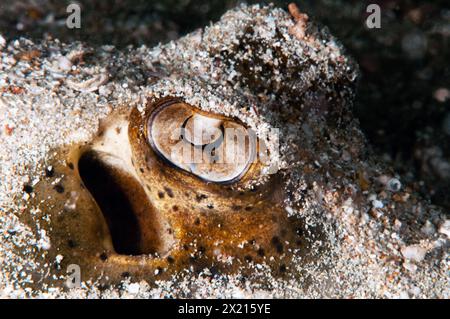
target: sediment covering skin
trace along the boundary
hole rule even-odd
[[[286,11],[272,7],[242,6],[225,14],[219,22],[180,39],[154,48],[141,47],[119,50],[107,45],[94,49],[86,47],[82,43],[66,44],[50,39],[35,43],[23,38],[1,44],[0,67],[0,259],[2,266],[0,277],[0,296],[9,297],[157,297],[374,297],[449,297],[448,231],[449,222],[441,210],[423,201],[405,184],[398,190],[390,187],[394,172],[380,164],[368,146],[351,110],[357,72],[355,66],[339,44],[325,29],[308,22],[307,39],[299,39],[290,31],[295,22]],[[206,111],[237,117],[261,135],[273,128],[280,128],[280,158],[273,158],[287,178],[284,201],[287,214],[302,216],[309,227],[307,254],[294,259],[288,269],[301,275],[294,278],[272,277],[264,264],[254,264],[254,277],[243,278],[238,274],[226,274],[211,277],[207,269],[199,274],[186,272],[171,279],[150,284],[144,281],[137,283],[125,279],[121,287],[100,288],[95,279],[82,284],[81,288],[68,291],[60,287],[41,286],[37,291],[29,288],[30,282],[49,273],[54,264],[45,258],[53,240],[48,235],[52,225],[45,212],[30,206],[30,197],[36,196],[23,187],[37,185],[44,176],[48,159],[58,147],[90,140],[98,129],[99,121],[117,108],[125,105],[143,110],[144,100],[174,95]],[[22,222],[24,215],[35,224],[31,226]],[[252,184],[268,182],[263,175]]]

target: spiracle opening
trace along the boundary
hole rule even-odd
[[[144,190],[140,184],[130,175],[111,164],[114,160],[108,155],[93,151],[88,151],[81,156],[78,164],[80,176],[84,184],[91,194],[102,212],[109,229],[114,249],[118,254],[131,255],[152,254],[160,251],[162,245],[162,241],[160,235],[159,226],[156,221],[154,210],[147,198]]]

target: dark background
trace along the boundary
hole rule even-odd
[[[403,184],[411,187],[436,204],[450,209],[450,44],[450,6],[448,1],[423,1],[401,0],[367,1],[310,0],[296,2],[300,9],[327,26],[345,45],[349,52],[358,62],[362,72],[355,107],[355,113],[376,154],[392,165],[400,176]],[[242,1],[234,0],[158,0],[154,1],[132,0],[101,1],[97,0],[77,1],[82,7],[82,28],[78,30],[65,28],[66,6],[73,1],[29,0],[0,0],[0,31],[9,39],[23,35],[38,40],[50,36],[65,42],[81,40],[92,46],[111,44],[121,47],[144,44],[151,47],[159,42],[166,42],[219,19],[222,14]],[[378,3],[382,9],[381,29],[369,29],[365,28],[366,6],[370,3]],[[272,1],[279,7],[286,8],[289,1]],[[247,1],[247,3],[267,3],[267,1]]]

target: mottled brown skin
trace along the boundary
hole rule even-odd
[[[47,259],[51,261],[59,254],[64,257],[60,265],[55,265],[56,273],[64,276],[68,264],[77,264],[81,266],[83,280],[95,279],[102,275],[105,284],[115,284],[128,275],[134,280],[145,279],[149,281],[168,278],[185,270],[200,272],[208,268],[212,276],[222,273],[241,273],[247,276],[252,274],[251,262],[267,263],[275,275],[287,276],[291,255],[304,244],[301,239],[301,221],[288,218],[283,203],[284,198],[282,177],[277,174],[272,175],[267,183],[257,188],[245,189],[241,186],[255,177],[262,165],[255,162],[241,179],[228,185],[208,182],[169,164],[154,152],[148,142],[146,123],[152,110],[167,99],[156,100],[149,99],[146,110],[142,115],[135,107],[131,112],[122,110],[111,114],[110,118],[121,117],[128,122],[128,132],[116,128],[116,134],[128,134],[131,148],[131,162],[137,178],[124,174],[116,174],[114,178],[132,204],[139,231],[136,236],[138,243],[133,246],[134,252],[130,254],[117,252],[113,243],[108,217],[104,216],[89,187],[80,176],[80,158],[91,151],[94,142],[69,147],[57,151],[57,156],[51,163],[54,173],[36,186],[36,203],[40,202],[41,210],[51,214],[51,248]],[[78,195],[76,209],[64,205],[71,197],[74,190]],[[108,129],[109,121],[105,120],[93,142]],[[231,264],[224,262],[228,256],[233,260]],[[53,181],[60,177],[61,181],[55,186]]]
[[[41,208],[43,217],[49,214],[51,247],[43,262],[54,263],[58,254],[64,257],[59,265],[55,264],[55,273],[65,280],[67,266],[72,263],[80,265],[83,280],[100,278],[106,284],[115,284],[127,276],[136,281],[144,279],[150,282],[182,274],[187,270],[197,273],[207,268],[212,275],[223,273],[240,273],[247,277],[259,273],[252,266],[252,262],[268,264],[274,275],[293,276],[291,258],[299,254],[305,262],[312,241],[323,234],[320,229],[307,228],[298,217],[288,218],[283,202],[287,199],[301,207],[302,198],[289,198],[299,186],[294,183],[286,186],[289,176],[288,172],[273,174],[263,185],[251,190],[240,187],[258,176],[260,165],[255,163],[240,180],[228,185],[210,183],[170,165],[154,152],[149,144],[146,127],[151,112],[163,101],[150,96],[143,114],[131,106],[116,110],[100,125],[99,133],[84,145],[71,145],[57,150],[54,158],[44,164],[54,166],[54,176],[46,178],[35,187],[34,205]],[[352,145],[361,145],[359,135],[342,132],[342,127],[353,126],[348,103],[352,96],[354,77],[346,59],[323,61],[323,55],[318,61],[313,51],[327,52],[322,41],[309,42],[302,47],[302,55],[288,55],[282,50],[274,50],[273,55],[278,61],[278,67],[260,58],[275,42],[286,43],[281,32],[275,32],[272,38],[261,40],[255,37],[255,26],[263,22],[257,19],[243,27],[244,33],[238,40],[238,45],[228,42],[226,50],[216,52],[217,48],[201,48],[211,56],[211,72],[221,70],[220,84],[234,90],[224,90],[238,97],[240,107],[251,109],[264,119],[268,110],[273,110],[279,122],[267,119],[274,128],[281,123],[294,123],[299,126],[296,138],[288,141],[292,161],[303,161],[297,168],[310,189],[314,183],[319,189],[336,188],[347,171],[339,155],[331,151],[330,145],[335,143],[334,147],[351,144],[347,141],[356,138]],[[96,189],[107,189],[108,181],[104,187],[89,185],[89,180],[96,181],[100,178],[87,179],[80,176],[86,154],[100,157],[91,173],[95,174],[109,165],[98,151],[106,135],[110,144],[120,140],[118,147],[128,151],[118,152],[113,156],[126,163],[127,171],[123,172],[114,169],[111,178],[121,194],[126,194],[134,219],[131,232],[120,237],[127,249],[118,246],[110,218],[103,212],[94,193]],[[207,76],[205,82],[194,76],[195,72],[170,60],[170,50],[167,54],[168,61],[164,66],[172,77],[192,79],[191,86],[216,90]],[[325,159],[321,166],[313,164],[319,155],[328,155],[331,173],[336,163],[336,175],[329,175]],[[226,71],[232,64],[241,76],[229,84]],[[64,204],[72,197],[73,190],[77,193],[78,200],[74,208]],[[109,200],[113,207],[117,196],[112,194]],[[233,96],[217,96],[234,102]],[[301,125],[309,126],[309,137]],[[321,201],[313,199],[317,205],[327,205]],[[316,248],[314,258],[323,252]],[[122,228],[129,229],[126,223],[119,223]],[[64,187],[55,189],[55,182]]]

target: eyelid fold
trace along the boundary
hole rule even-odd
[[[238,181],[249,169],[256,156],[256,136],[243,125],[230,119],[211,114],[206,114],[183,102],[173,100],[160,105],[153,110],[147,121],[147,134],[148,142],[154,151],[166,161],[178,168],[192,174],[205,181],[219,183],[232,183]]]

